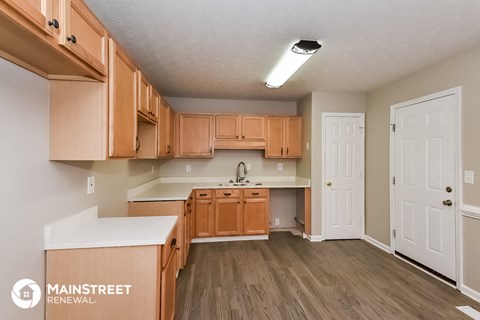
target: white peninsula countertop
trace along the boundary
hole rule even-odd
[[[161,245],[165,244],[177,221],[177,216],[143,217],[127,217],[105,218],[98,218],[98,207],[95,206],[87,210],[52,224],[45,227],[45,250],[73,249],[84,248],[114,247],[129,246],[156,245]]]
[[[310,188],[310,180],[305,178],[284,176],[282,177],[253,177],[248,179],[253,182],[246,185],[236,186],[228,185],[229,178],[211,178],[213,177],[203,178],[199,177],[195,178],[161,178],[129,190],[128,195],[128,201],[134,202],[151,201],[173,201],[178,200],[182,201],[187,200],[193,189],[221,189],[244,188],[265,188],[269,189]]]

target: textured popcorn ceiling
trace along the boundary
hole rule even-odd
[[[368,91],[476,46],[480,43],[480,1],[475,0],[136,0],[85,0],[91,8],[163,95],[181,97],[249,99],[296,100],[313,91]],[[323,46],[282,88],[275,90],[264,88],[265,79],[284,52],[298,39],[318,40]]]

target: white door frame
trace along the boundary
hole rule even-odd
[[[452,95],[456,97],[457,126],[456,131],[457,131],[456,150],[456,163],[455,163],[457,178],[455,183],[456,197],[454,200],[455,205],[456,237],[456,273],[456,286],[459,290],[463,282],[463,229],[461,215],[461,206],[463,202],[463,191],[462,176],[463,168],[461,147],[462,143],[462,87],[455,87],[450,89],[392,105],[390,107],[390,178],[389,182],[390,188],[390,247],[391,251],[395,256],[395,239],[392,232],[395,228],[394,189],[393,181],[394,173],[394,134],[392,127],[395,122],[395,113],[396,109],[447,96]]]
[[[358,158],[361,160],[360,169],[361,180],[360,185],[360,195],[361,217],[360,228],[361,230],[360,239],[365,239],[365,181],[364,183],[365,171],[365,113],[350,113],[342,112],[338,113],[330,112],[323,112],[322,115],[322,183],[321,191],[322,201],[322,234],[324,241],[326,238],[326,206],[325,202],[326,194],[326,181],[325,177],[326,173],[326,124],[326,117],[357,117],[362,120],[364,132],[360,141],[362,155]]]

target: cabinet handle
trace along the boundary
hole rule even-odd
[[[283,155],[283,147],[281,147],[281,155]]]
[[[231,193],[224,193],[224,196],[231,196]]]
[[[245,136],[242,136],[242,139],[245,139]]]
[[[171,151],[171,149],[170,145],[167,145],[167,155],[170,155]]]
[[[248,202],[244,201],[244,205],[245,204]]]
[[[175,238],[173,239],[172,240],[170,246],[171,248],[175,247],[177,242],[176,238]]]
[[[289,153],[289,148],[287,146],[286,151],[287,156]]]
[[[205,193],[199,194],[200,197],[203,197],[208,195]]]
[[[211,202],[209,202],[209,205],[211,205]]]
[[[240,201],[238,201],[238,204],[240,204]]]
[[[137,135],[136,140],[136,152],[138,153],[139,150],[141,146],[141,144]]]
[[[71,35],[70,37],[67,37],[67,41],[69,41],[73,43],[74,44],[76,44],[77,40],[75,35]]]
[[[239,137],[237,134],[236,136],[237,140]]]
[[[259,195],[259,193],[257,192],[253,193],[251,194],[253,195]]]
[[[191,207],[189,206],[192,204],[188,203],[186,205],[187,207]]]
[[[51,26],[52,26],[56,29],[60,28],[59,27],[59,23],[57,19],[53,19],[50,21],[48,21],[48,25]]]

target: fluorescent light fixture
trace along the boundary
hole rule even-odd
[[[322,46],[316,41],[300,40],[298,43],[294,44],[292,48],[285,53],[268,77],[265,86],[268,88],[279,88]]]

